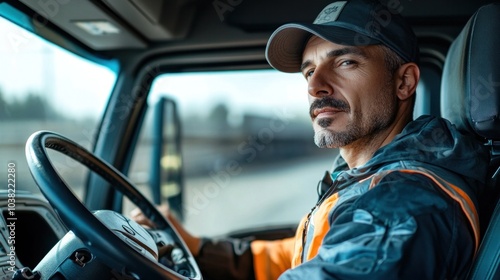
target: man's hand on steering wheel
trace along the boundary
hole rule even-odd
[[[189,233],[182,225],[171,213],[168,204],[163,204],[157,206],[157,210],[172,224],[186,244],[192,255],[196,257],[199,252],[201,243],[201,239]],[[154,227],[154,225],[143,213],[139,208],[134,208],[130,213],[131,219],[143,226],[150,227]]]

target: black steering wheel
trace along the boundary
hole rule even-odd
[[[58,134],[47,131],[40,131],[31,135],[26,144],[26,155],[28,164],[33,177],[44,195],[66,225],[94,254],[109,266],[120,271],[127,271],[141,279],[203,279],[194,258],[189,251],[185,243],[171,224],[133,185],[123,174],[76,143]],[[169,235],[174,241],[183,254],[183,259],[186,264],[181,271],[176,271],[152,259],[145,256],[131,246],[106,226],[90,211],[75,196],[54,168],[48,157],[46,148],[58,151],[81,163],[94,172],[98,174],[133,202],[156,226],[155,230],[160,230]]]

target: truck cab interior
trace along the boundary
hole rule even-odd
[[[5,187],[0,190],[0,279],[173,279],[203,279],[203,275],[181,237],[154,207],[166,202],[185,227],[196,235],[212,237],[224,236],[273,240],[294,235],[299,220],[314,204],[317,198],[316,184],[331,167],[338,150],[316,148],[308,112],[306,82],[300,74],[284,74],[271,68],[264,57],[267,39],[278,26],[290,22],[311,22],[330,0],[311,1],[299,0],[125,0],[0,0],[0,157],[3,168],[0,179]],[[421,79],[418,87],[414,116],[432,115],[446,118],[464,132],[473,134],[490,149],[489,183],[480,201],[482,241],[467,279],[500,279],[500,205],[499,201],[500,139],[500,53],[495,49],[500,43],[500,3],[490,0],[471,1],[467,0],[390,0],[391,5],[408,19],[419,39]],[[147,230],[130,222],[129,212],[138,206],[158,227]],[[158,260],[159,248],[166,244],[175,244],[164,259]]]

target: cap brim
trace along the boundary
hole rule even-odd
[[[302,63],[302,54],[307,42],[312,35],[315,35],[336,44],[353,46],[380,44],[380,42],[359,32],[354,31],[343,26],[330,24],[328,25],[304,24],[290,23],[279,27],[270,37],[267,44],[265,53],[268,63],[274,68],[280,71],[290,73],[300,72],[300,67]]]

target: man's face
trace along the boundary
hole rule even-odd
[[[365,46],[361,47],[338,45],[313,36],[306,45],[303,55],[301,70],[308,83],[310,113],[315,133],[315,143],[320,147],[339,148],[355,143],[365,143],[387,128],[394,122],[397,110],[398,102],[392,77],[388,72],[384,59],[384,53],[379,46]]]

